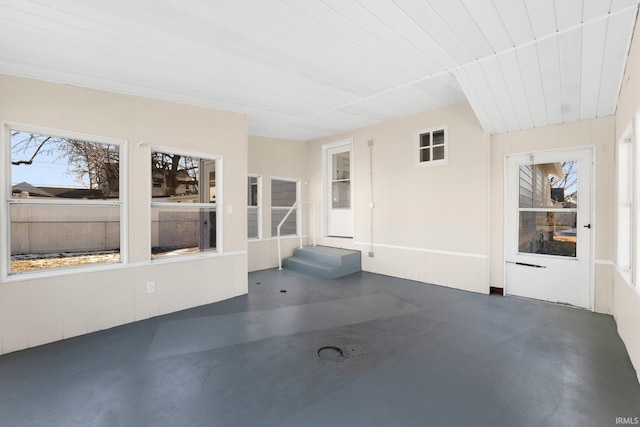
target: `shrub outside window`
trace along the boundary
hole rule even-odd
[[[8,245],[9,259],[5,267],[7,275],[11,275],[64,268],[122,262],[124,258],[121,246],[123,228],[123,180],[125,141],[113,139],[22,125],[4,124],[4,131],[10,158],[9,177],[10,188],[5,205],[7,238],[3,245]]]
[[[179,255],[218,251],[217,234],[217,183],[216,174],[219,168],[219,159],[202,157],[198,155],[180,153],[157,149],[151,151],[151,259],[159,259]]]
[[[422,130],[415,132],[414,138],[415,154],[415,166],[418,167],[430,165],[447,164],[448,150],[447,126],[441,126],[439,127]]]

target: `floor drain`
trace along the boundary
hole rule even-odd
[[[343,351],[340,347],[334,346],[325,346],[317,350],[318,356],[323,359],[337,359],[345,356],[344,355]]]

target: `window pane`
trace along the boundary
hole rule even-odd
[[[171,202],[216,203],[216,187],[215,160],[208,160],[177,154],[158,152],[152,152],[151,161],[152,197],[154,202]],[[206,183],[201,187],[201,182]]]
[[[271,181],[271,202],[272,206],[277,207],[289,207],[293,205],[296,201],[296,190],[297,186],[295,181],[274,180]]]
[[[191,208],[186,205],[182,205],[178,208],[170,207],[152,207],[152,258],[157,258],[167,256],[216,250],[216,208]]]
[[[421,162],[430,161],[430,149],[428,148],[424,149],[421,149],[420,152],[420,160]]]
[[[520,213],[519,222],[519,252],[542,254],[572,257],[576,257],[577,230],[576,226],[577,220],[577,212],[535,212],[525,211]]]
[[[248,238],[259,238],[258,221],[258,209],[253,207],[248,207]]]
[[[444,145],[445,141],[444,136],[444,130],[433,131],[433,145]]]
[[[520,187],[519,200],[520,208],[577,208],[577,161],[562,162],[520,166]]]
[[[120,208],[116,206],[84,206],[36,205],[20,204],[22,205],[10,205],[11,261],[11,273],[23,271],[101,263],[120,262]]]
[[[332,182],[332,208],[350,208],[350,181],[341,181],[337,182]]]
[[[441,160],[445,158],[445,155],[444,157],[445,150],[444,146],[436,146],[434,147],[433,148],[433,160]]]
[[[12,198],[35,198],[96,199],[119,198],[119,146],[110,144],[86,141],[60,137],[22,132],[11,130],[12,151],[11,156],[11,168]]]
[[[427,147],[431,145],[431,133],[429,132],[421,134],[420,135],[420,147]]]
[[[284,224],[282,225],[280,235],[282,236],[289,235],[293,235],[297,234],[296,219],[296,210],[294,209],[289,216]],[[288,211],[288,209],[272,209],[271,220],[271,233],[272,237],[277,236],[277,227],[284,217]]]
[[[346,180],[350,179],[350,152],[345,152],[341,153],[333,154],[332,158],[333,172],[332,181],[340,180]]]
[[[258,207],[258,177],[248,177],[248,206]]]

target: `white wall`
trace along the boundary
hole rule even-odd
[[[621,337],[625,343],[628,352],[640,380],[640,296],[637,288],[627,281],[617,268],[613,268],[613,314]],[[633,118],[640,108],[640,26],[636,21],[635,30],[616,111],[615,122],[615,142],[620,139],[628,124],[632,122]],[[614,224],[617,219],[617,214],[611,219]],[[640,247],[640,242],[636,242],[636,247]],[[609,172],[614,175],[615,168]],[[613,202],[617,207],[617,202],[614,198]]]
[[[468,103],[464,102],[435,110],[424,112],[377,125],[310,142],[308,147],[309,197],[321,205],[323,200],[322,145],[351,138],[354,142],[353,184],[355,189],[355,239],[321,237],[322,244],[363,250],[363,270],[488,294],[489,136],[482,129]],[[448,125],[448,165],[414,168],[414,132],[442,125]],[[373,140],[373,258],[367,256],[370,249],[371,213],[369,205],[370,183],[370,157],[369,140]],[[322,228],[318,227],[318,235],[322,235]]]
[[[95,270],[68,270],[68,274],[47,277],[25,276],[21,278],[11,277],[0,285],[0,354],[42,344],[228,298],[247,293],[246,219],[247,125],[245,115],[221,111],[14,77],[0,75],[0,120],[128,140],[128,203],[129,233],[128,240],[129,264]],[[150,151],[148,144],[207,154],[222,156],[223,168],[223,240],[224,253],[213,256],[198,256],[173,262],[150,262]],[[156,281],[156,293],[147,294],[146,286],[147,281]],[[9,255],[3,252],[0,257],[4,262]],[[9,183],[2,181],[0,185],[8,187]]]
[[[307,196],[307,143],[300,141],[288,140],[250,136],[248,140],[248,173],[260,175],[262,179],[262,240],[249,239],[248,248],[248,257],[249,271],[254,271],[278,267],[277,241],[271,236],[270,206],[270,182],[272,177],[294,179],[300,180],[301,200],[305,200]],[[287,236],[281,239],[282,258],[291,256],[295,248],[299,246],[298,238]],[[307,213],[309,208],[305,205],[303,213],[303,234],[306,233],[308,223]],[[306,237],[302,242],[306,244]],[[247,189],[243,194],[247,195]]]

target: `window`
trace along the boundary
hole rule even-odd
[[[575,258],[577,254],[577,235],[578,201],[577,185],[578,175],[578,161],[573,160],[564,162],[523,165],[519,167],[519,206],[518,210],[519,220],[518,252],[530,254],[542,254]]]
[[[617,265],[620,270],[631,272],[632,268],[632,246],[633,241],[632,237],[633,223],[633,135],[632,128],[630,125],[618,142],[618,228],[617,251]]]
[[[351,154],[351,150],[332,154],[331,162],[332,164],[331,171],[331,201],[332,209],[349,209],[351,206],[351,202],[350,198],[351,194],[351,172],[350,168]]]
[[[2,227],[7,229],[8,239],[2,245],[8,245],[10,256],[5,268],[9,275],[63,268],[123,262],[124,255],[121,247],[122,235],[123,199],[124,141],[106,138],[20,125],[5,125],[4,131],[10,158],[9,177],[10,189],[6,199],[5,210],[7,221]]]
[[[261,239],[261,186],[262,178],[257,175],[248,175],[248,198],[247,202],[248,210],[248,239]]]
[[[165,151],[151,150],[151,190],[152,194],[151,211],[151,258],[156,259],[185,254],[191,254],[203,252],[214,252],[218,250],[217,237],[217,197],[218,181],[216,175],[220,160],[215,158],[204,158],[197,155]]]
[[[281,179],[271,179],[271,233],[272,237],[277,236],[277,227],[286,215],[293,204],[298,200],[299,188],[297,180]],[[297,209],[294,209],[282,226],[280,232],[281,236],[297,234]]]
[[[446,164],[448,151],[447,134],[447,126],[440,127],[417,131],[414,138],[415,152],[415,167],[439,164]]]

